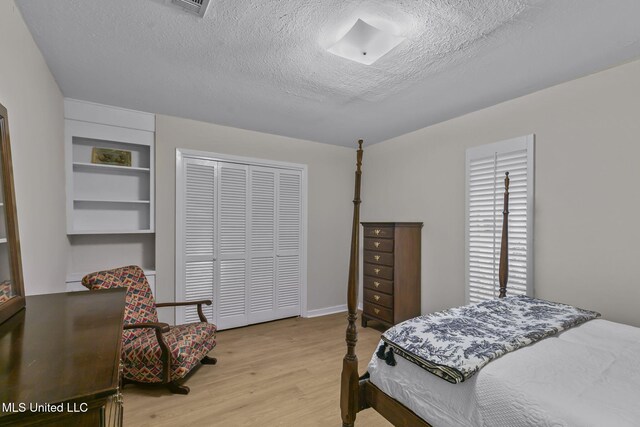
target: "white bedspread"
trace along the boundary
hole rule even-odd
[[[488,364],[477,374],[464,383],[451,384],[400,357],[396,357],[396,367],[389,366],[374,354],[368,368],[373,384],[408,407],[435,427],[474,426],[498,427],[589,426],[640,426],[640,329],[604,320],[592,320],[582,325],[506,355]]]

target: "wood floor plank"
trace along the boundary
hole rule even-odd
[[[218,345],[211,355],[218,358],[218,365],[201,366],[185,383],[192,389],[189,395],[173,395],[165,389],[128,385],[124,391],[124,426],[158,427],[171,426],[237,426],[241,427],[258,426],[341,426],[339,403],[340,375],[345,348],[344,334],[346,327],[346,312],[312,319],[293,318],[219,332],[217,338]],[[380,331],[372,328],[360,328],[357,349],[361,373],[366,372],[366,367],[379,341]],[[387,427],[391,425],[373,410],[369,409],[358,414],[356,426],[366,427]]]

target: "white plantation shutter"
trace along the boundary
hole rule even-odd
[[[248,167],[244,165],[219,162],[218,174],[219,180],[219,251],[219,274],[217,299],[216,304],[218,308],[218,325],[222,328],[228,328],[247,324],[247,293],[246,289],[247,275],[247,231]]]
[[[183,197],[182,212],[182,241],[178,243],[182,248],[182,253],[184,260],[180,273],[184,284],[181,300],[190,301],[206,299],[213,300],[214,266],[215,257],[214,248],[215,188],[215,162],[199,159],[184,159],[183,170],[182,187],[178,193]],[[195,306],[178,310],[178,319],[180,323],[200,322]],[[213,306],[203,305],[203,311],[208,320],[214,321]]]
[[[276,296],[277,310],[280,316],[300,314],[301,258],[302,232],[302,200],[301,173],[297,171],[278,171],[277,204],[277,254],[276,277]]]
[[[497,297],[499,293],[498,275],[502,227],[502,219],[505,172],[509,172],[510,182],[509,213],[509,278],[507,286],[507,295],[515,295],[522,294],[533,295],[533,270],[532,266],[533,252],[533,171],[533,135],[527,136],[468,149],[466,159],[466,270],[467,302],[472,303],[479,302]]]
[[[275,318],[275,275],[276,239],[276,170],[272,168],[250,167],[251,204],[250,211],[250,251],[251,255],[250,270],[251,285],[250,289],[249,324],[268,320]]]

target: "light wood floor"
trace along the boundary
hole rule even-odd
[[[294,318],[218,332],[217,347],[211,354],[219,359],[216,366],[202,366],[185,383],[192,389],[189,395],[172,395],[165,389],[149,388],[127,385],[124,391],[124,426],[262,426],[340,426],[339,390],[342,361],[346,348],[345,341],[346,313],[308,319]],[[379,340],[380,330],[358,327],[359,337],[357,348],[361,374],[366,371],[366,367]],[[391,425],[371,408],[358,414],[356,425],[364,427],[387,427]]]

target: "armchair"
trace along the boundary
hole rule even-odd
[[[215,364],[217,360],[207,355],[216,345],[215,336],[216,326],[208,322],[202,311],[202,304],[211,305],[211,300],[165,303],[156,303],[143,271],[139,266],[129,266],[87,274],[82,280],[83,285],[91,290],[106,289],[117,287],[127,287],[122,342],[123,386],[127,383],[151,383],[167,385],[172,393],[188,394],[190,389],[181,383],[190,371],[200,364]],[[196,305],[200,323],[195,323],[173,326],[158,321],[157,307],[185,306]]]

